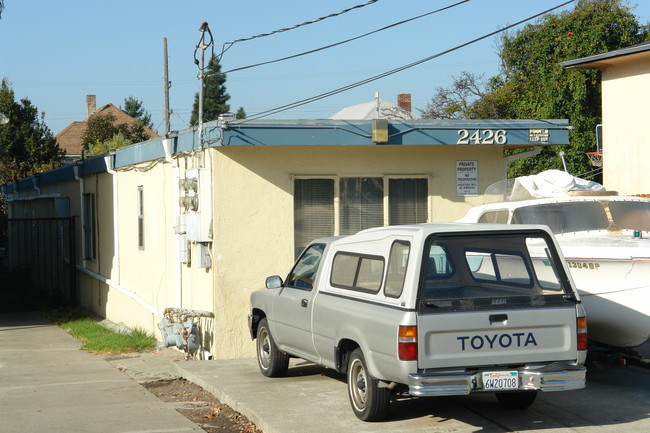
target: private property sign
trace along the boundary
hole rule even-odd
[[[456,179],[457,197],[475,196],[479,196],[478,177],[478,160],[458,160],[456,163]]]

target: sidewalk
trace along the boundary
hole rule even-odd
[[[618,431],[617,433],[650,431],[650,369],[604,363],[589,365],[587,386],[584,390],[540,394],[534,405],[529,409],[518,411],[502,409],[491,394],[416,399],[404,398],[392,402],[388,418],[384,422],[364,423],[355,418],[349,405],[344,377],[333,372],[294,358],[286,377],[270,379],[262,376],[254,359],[237,360],[185,361],[183,353],[167,348],[156,352],[113,357],[101,357],[79,350],[79,343],[59,328],[34,313],[21,314],[0,314],[0,431],[24,433],[37,432],[118,432],[141,433],[202,431],[199,427],[159,400],[138,383],[168,378],[182,377],[199,385],[235,410],[241,413],[266,433],[339,433],[343,431],[389,433],[413,433],[437,431],[480,432],[484,433],[514,431],[553,433]]]
[[[198,432],[203,431],[189,420],[159,400],[136,382],[113,366],[101,357],[79,350],[80,344],[72,337],[36,313],[10,313],[0,315],[0,430],[4,432],[28,433],[57,432],[132,432]],[[169,369],[171,362],[167,360],[160,364]]]

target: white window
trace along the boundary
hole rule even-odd
[[[88,260],[92,260],[96,259],[96,232],[95,228],[96,224],[95,201],[95,194],[91,193],[85,193],[83,196],[83,202],[84,210],[83,221],[84,243],[84,259]]]
[[[380,177],[363,177],[361,178],[341,178],[339,182],[340,188],[340,234],[345,235],[353,234],[361,230],[368,228],[382,226],[384,222],[384,180]]]
[[[140,250],[144,250],[144,214],[143,191],[143,186],[137,186],[137,196],[138,230],[138,247]]]
[[[334,208],[334,179],[296,179],[294,186],[294,235],[295,257],[299,256],[303,249],[313,240],[321,237],[332,236],[334,232],[335,219]]]
[[[390,178],[389,181],[389,225],[413,224],[427,222],[428,220],[428,180],[425,178]]]
[[[296,258],[313,239],[327,236],[352,234],[364,229],[388,225],[423,223],[428,221],[428,178],[423,176],[370,176],[360,177],[296,178],[294,182],[294,241]]]

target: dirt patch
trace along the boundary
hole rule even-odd
[[[148,390],[164,402],[176,403],[176,410],[208,433],[263,433],[256,426],[242,415],[221,402],[212,395],[199,386],[184,379],[173,379],[171,380],[161,380],[141,384]]]

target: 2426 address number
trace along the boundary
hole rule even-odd
[[[473,130],[461,129],[457,131],[459,138],[456,144],[471,144],[475,145],[482,144],[507,144],[507,130],[494,130],[490,129],[478,130]]]

